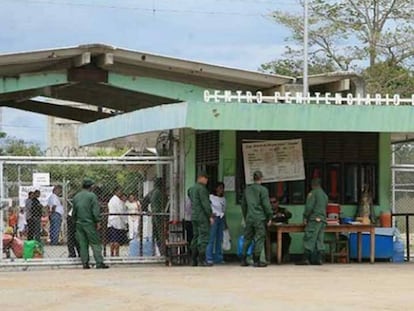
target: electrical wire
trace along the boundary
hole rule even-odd
[[[21,2],[43,4],[59,5],[81,7],[88,7],[109,9],[130,10],[146,12],[154,14],[159,13],[187,14],[217,15],[237,16],[252,17],[263,16],[263,13],[257,12],[248,13],[232,11],[196,10],[188,9],[178,9],[156,8],[154,1],[152,8],[144,7],[124,6],[105,4],[100,4],[80,2],[75,2],[46,0],[16,0],[12,3]],[[231,0],[242,2],[249,1],[255,3],[259,3],[280,4],[284,6],[295,5],[291,3],[270,2],[269,0]]]

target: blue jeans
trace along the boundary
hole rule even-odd
[[[51,245],[57,245],[59,241],[59,236],[61,225],[62,220],[62,216],[57,212],[53,212],[50,216],[50,229],[49,233],[50,237],[50,241]]]
[[[206,252],[206,258],[207,262],[212,263],[222,263],[223,261],[222,243],[223,243],[224,220],[225,219],[215,216],[214,219],[214,223],[210,229],[210,237]]]

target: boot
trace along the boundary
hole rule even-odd
[[[97,264],[96,269],[108,269],[109,267],[109,266],[103,263],[98,265]]]
[[[194,266],[198,266],[198,252],[199,251],[195,250],[193,252],[192,250],[191,258],[191,262],[192,260],[191,266],[196,267]]]
[[[316,251],[312,253],[311,259],[310,263],[313,265],[322,265],[323,263],[322,258],[323,256],[321,252],[320,251]]]
[[[83,264],[83,269],[90,269],[90,265],[88,264]]]
[[[267,267],[267,263],[263,262],[260,261],[260,256],[254,255],[253,254],[254,267]]]
[[[248,261],[247,263],[247,258],[244,254],[244,256],[242,256],[241,261],[241,266],[243,267],[245,267],[249,266]]]
[[[295,263],[297,265],[309,265],[311,264],[310,259],[310,253],[309,251],[305,251],[303,257],[304,258],[300,261]]]

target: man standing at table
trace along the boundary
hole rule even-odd
[[[256,171],[253,175],[254,184],[248,185],[245,191],[241,206],[244,219],[246,224],[244,236],[244,241],[242,253],[242,259],[241,266],[248,266],[247,259],[247,250],[254,239],[255,245],[253,255],[254,267],[266,267],[267,263],[260,261],[260,256],[263,249],[266,235],[266,225],[270,225],[272,217],[272,209],[270,205],[268,189],[261,185],[263,177],[262,171]]]
[[[198,266],[199,264],[203,266],[212,266],[213,264],[207,262],[206,253],[207,246],[209,242],[210,230],[210,225],[212,225],[214,221],[211,205],[209,198],[209,193],[206,186],[208,182],[208,175],[204,172],[198,173],[197,183],[188,190],[189,197],[191,201],[192,207],[193,240],[191,244],[192,266]]]
[[[303,265],[310,265],[308,264],[318,265],[322,265],[322,254],[324,250],[324,233],[326,225],[326,209],[328,202],[328,196],[321,187],[321,182],[319,178],[312,179],[312,189],[307,197],[304,215],[305,230],[304,237],[304,260],[296,264]]]

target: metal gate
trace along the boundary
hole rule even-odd
[[[393,145],[393,152],[391,172],[392,174],[392,197],[391,201],[392,205],[393,219],[393,225],[397,227],[401,233],[401,237],[404,241],[406,246],[406,255],[408,259],[412,253],[411,241],[413,240],[414,230],[414,176],[413,149],[411,144],[402,144],[398,145]]]
[[[177,218],[177,167],[174,157],[139,156],[118,158],[100,157],[0,157],[0,194],[1,200],[0,219],[0,230],[3,238],[0,242],[0,250],[3,255],[0,261],[0,266],[59,265],[69,265],[80,264],[79,252],[74,225],[71,219],[72,199],[81,189],[85,178],[92,179],[95,183],[92,190],[98,198],[102,219],[99,231],[106,263],[118,263],[159,262],[163,260],[166,226],[169,220]],[[154,196],[158,199],[158,203],[154,203]]]

